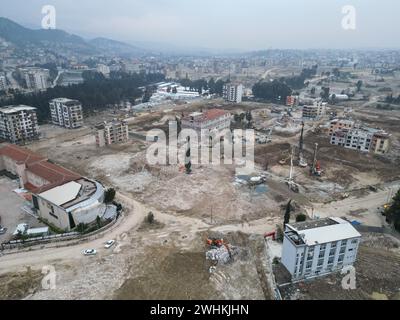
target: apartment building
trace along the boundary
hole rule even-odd
[[[50,71],[47,69],[40,68],[34,67],[27,67],[25,68],[20,68],[19,71],[21,75],[25,82],[27,89],[34,90],[46,90],[49,86]]]
[[[343,128],[343,129],[334,131],[331,136],[330,143],[334,145],[342,146],[349,149],[358,150],[364,152],[372,152],[376,154],[384,154],[388,152],[390,147],[390,134],[389,134],[382,130],[365,127],[358,127],[354,128]]]
[[[353,128],[355,124],[355,123],[353,120],[341,118],[337,118],[339,119],[333,119],[330,123],[329,131],[329,135],[332,136],[332,134],[338,130],[347,129],[347,130]]]
[[[314,120],[315,119],[319,119],[325,115],[326,113],[326,109],[327,103],[321,102],[316,102],[312,105],[304,105],[302,111],[302,117],[306,119],[310,119]]]
[[[241,84],[236,85],[232,84],[225,84],[223,88],[223,97],[225,100],[225,101],[237,103],[241,103],[242,102],[243,90],[243,85]]]
[[[335,217],[324,219],[287,224],[285,228],[282,255],[282,263],[292,276],[292,280],[304,279],[326,274],[340,270],[344,267],[351,265],[355,262],[360,241],[361,235],[348,221]]]
[[[374,135],[372,139],[372,145],[371,143],[370,151],[375,152],[373,153],[381,155],[388,152],[390,147],[390,134],[387,133],[383,131],[379,131],[374,134]]]
[[[65,98],[57,98],[50,101],[49,103],[52,121],[52,123],[69,129],[80,128],[83,124],[83,117],[82,106],[80,102],[76,100],[73,100]]]
[[[0,91],[6,90],[7,88],[7,82],[6,77],[5,75],[0,73]]]
[[[194,112],[182,118],[182,128],[187,128],[196,130],[199,134],[203,130],[208,130],[211,132],[221,131],[225,129],[230,129],[231,118],[231,114],[221,109],[211,109],[204,112]]]
[[[117,143],[122,143],[128,141],[129,135],[128,128],[128,124],[124,121],[114,121],[110,122],[105,122],[96,126],[97,131],[96,132],[96,145],[100,147]]]
[[[28,141],[34,140],[39,138],[39,129],[36,111],[36,108],[28,106],[22,105],[18,105],[16,106],[8,106],[0,108],[0,139],[1,139],[17,144],[22,144]]]
[[[73,229],[80,223],[90,224],[95,222],[98,216],[105,219],[112,217],[116,214],[116,210],[115,206],[104,204],[104,189],[102,185],[96,181],[83,177],[76,173],[48,161],[48,159],[29,150],[10,144],[0,148],[0,171],[6,171],[19,178],[20,187],[26,189],[32,202],[32,206],[37,215],[46,222],[60,229],[67,231]]]
[[[295,96],[291,95],[292,96],[287,96],[286,101],[286,105],[289,106],[293,107],[294,106],[298,106],[299,102],[299,96]]]

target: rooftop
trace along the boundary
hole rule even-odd
[[[335,217],[333,217],[315,221],[298,223],[287,225],[290,231],[284,231],[297,245],[301,244],[312,245],[327,243],[337,241],[344,239],[356,238],[361,236],[359,232],[347,221],[343,219]]]
[[[34,107],[23,105],[10,105],[12,106],[8,106],[2,107],[0,108],[0,112],[3,113],[7,114],[16,113],[22,111],[32,111],[37,109]]]

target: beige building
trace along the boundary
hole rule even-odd
[[[330,137],[335,131],[344,129],[349,130],[354,127],[355,122],[353,120],[345,119],[335,119],[330,122],[329,133]]]
[[[125,121],[113,121],[111,122],[105,122],[96,126],[97,131],[96,134],[96,145],[100,147],[117,143],[122,143],[128,141],[129,135],[128,126]]]
[[[10,144],[0,148],[0,172],[5,171],[19,178],[20,187],[27,190],[27,200],[30,196],[34,212],[46,222],[60,229],[67,231],[75,228],[78,224],[83,223],[87,224],[94,223],[98,217],[105,219],[113,218],[116,212],[115,206],[104,204],[104,188],[100,183],[81,176],[67,169],[50,162],[45,158],[26,149]]]
[[[318,119],[326,115],[326,108],[327,104],[323,102],[316,102],[312,105],[304,105],[303,108],[302,113],[302,117],[308,119]]]
[[[371,150],[373,152],[376,154],[384,154],[388,152],[390,147],[390,134],[389,134],[385,132],[382,131],[375,133],[372,139]]]

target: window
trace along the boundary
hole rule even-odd
[[[317,266],[322,266],[323,264],[323,259],[319,259],[321,260],[318,260],[318,262]]]
[[[336,251],[336,249],[331,249],[329,253],[329,256],[334,256]]]
[[[355,239],[351,241],[351,244],[356,244],[359,242],[357,241],[359,240]]]
[[[332,242],[331,244],[331,248],[336,248],[337,244],[337,242]]]
[[[343,254],[339,256],[338,263],[341,262],[343,262],[344,258],[344,255]]]
[[[320,251],[319,254],[319,258],[323,258],[325,255],[325,251]]]
[[[334,257],[330,257],[332,258],[330,258],[329,257],[328,264],[333,264],[334,261]]]
[[[312,265],[312,264],[311,260],[310,262],[307,262],[306,267],[306,269],[310,269]]]

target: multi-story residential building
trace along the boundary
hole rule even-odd
[[[5,75],[0,73],[0,91],[6,90],[7,88],[7,82],[6,77]]]
[[[223,88],[223,98],[227,101],[229,102],[240,103],[242,102],[243,90],[243,85],[241,84],[236,85],[232,84],[225,84]]]
[[[348,130],[354,127],[355,123],[353,120],[347,119],[343,119],[337,118],[339,119],[335,119],[330,122],[329,133],[329,134],[331,137],[333,133],[338,130],[346,129]]]
[[[194,112],[182,118],[182,128],[188,128],[196,130],[199,134],[203,130],[208,130],[211,132],[221,131],[225,129],[230,129],[231,118],[231,114],[221,109],[211,109],[204,112]]]
[[[316,102],[312,105],[304,105],[303,108],[302,113],[302,117],[306,119],[318,119],[325,115],[326,113],[326,106],[327,104],[323,102]]]
[[[343,146],[343,147],[364,152],[372,152],[376,154],[383,154],[387,153],[390,147],[390,134],[389,134],[382,130],[365,127],[354,127],[352,128],[343,128],[339,130],[333,131],[331,135],[330,143],[334,145]]]
[[[116,143],[120,143],[128,141],[129,135],[127,122],[123,121],[113,121],[111,122],[105,122],[96,126],[97,131],[96,134],[96,146],[102,147],[106,145],[110,145]]]
[[[388,152],[390,147],[390,134],[387,133],[383,131],[379,131],[374,134],[374,135],[372,139],[372,143],[370,149],[370,150],[376,154],[384,154]]]
[[[10,144],[0,148],[0,171],[6,171],[19,178],[21,188],[26,189],[32,200],[32,206],[34,211],[43,220],[51,225],[63,230],[68,231],[74,228],[81,223],[87,224],[95,223],[98,217],[105,219],[112,218],[116,213],[116,208],[112,205],[107,205],[103,203],[104,197],[104,189],[102,185],[96,181],[85,178],[78,174],[67,169],[50,162],[44,157],[26,149]]]
[[[72,129],[81,127],[83,124],[83,119],[82,106],[80,102],[76,100],[73,100],[65,98],[57,98],[50,101],[49,103],[52,121],[52,123],[66,128]]]
[[[44,69],[35,67],[25,67],[27,68],[23,68],[19,69],[19,71],[25,81],[25,82],[27,89],[36,90],[46,90],[49,86],[49,81],[50,73],[48,69]]]
[[[110,75],[110,68],[106,65],[102,64],[98,64],[96,67],[97,72],[102,73],[105,77],[109,77]]]
[[[291,95],[292,96],[287,96],[286,101],[286,105],[289,106],[297,106],[299,103],[299,96],[295,96]]]
[[[8,106],[0,108],[0,139],[1,139],[17,144],[22,144],[28,141],[34,140],[39,138],[39,129],[36,111],[36,108],[28,106],[22,105],[16,106]]]
[[[292,280],[298,280],[316,276],[326,274],[340,270],[344,267],[351,265],[355,262],[361,235],[348,221],[335,217],[324,219],[287,224],[285,228],[282,255],[282,263],[292,276]]]

